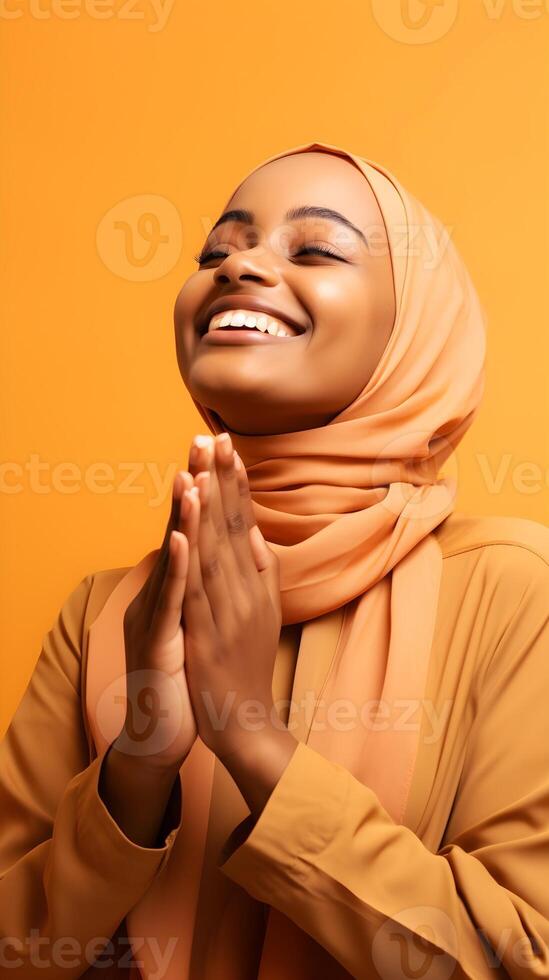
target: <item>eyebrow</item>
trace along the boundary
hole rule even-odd
[[[313,217],[336,222],[345,226],[355,233],[369,250],[369,246],[366,238],[360,229],[355,226],[351,221],[338,211],[326,207],[307,205],[289,209],[284,216],[284,221],[291,221]],[[233,209],[224,212],[216,222],[210,231],[214,231],[220,225],[229,221],[235,221],[253,225],[255,221],[254,212],[244,209]]]

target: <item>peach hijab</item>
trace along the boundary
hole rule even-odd
[[[259,527],[280,558],[283,624],[303,623],[292,696],[310,690],[321,693],[312,718],[296,735],[374,790],[393,821],[414,825],[406,809],[419,740],[418,727],[390,725],[391,709],[403,698],[421,698],[425,687],[437,608],[442,558],[433,530],[454,510],[455,481],[436,476],[478,413],[484,387],[485,317],[469,274],[442,225],[383,167],[328,143],[306,143],[271,157],[258,166],[292,153],[318,150],[341,155],[359,167],[377,199],[385,225],[393,270],[397,313],[391,336],[374,372],[358,397],[324,427],[263,437],[230,433],[247,469]],[[127,917],[128,935],[178,939],[165,979],[271,977],[268,939],[302,954],[310,939],[275,909],[269,908],[266,937],[259,972],[249,973],[235,924],[257,917],[256,903],[216,868],[221,843],[248,811],[236,786],[199,738],[182,766],[183,818],[168,865]],[[89,630],[85,682],[86,713],[91,745],[101,754],[120,731],[123,710],[115,695],[124,691],[123,612],[153,566],[156,550],[145,556],[118,584]],[[344,698],[358,710],[372,700],[383,703],[384,726],[318,724],[333,701]],[[196,402],[200,414],[214,433],[222,431],[218,417]],[[139,949],[144,979],[154,974],[154,959]],[[215,915],[216,929],[204,936],[203,915]],[[291,963],[299,954],[288,959],[288,980],[294,976]]]

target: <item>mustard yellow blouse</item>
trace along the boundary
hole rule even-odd
[[[304,978],[438,978],[549,977],[549,528],[519,518],[469,517],[454,513],[435,532],[443,553],[443,575],[419,749],[409,804],[418,818],[418,834],[392,821],[371,789],[301,741],[252,830],[239,827],[220,857],[219,870],[258,902],[258,915],[241,930],[254,930],[260,960],[262,908],[271,904],[309,935],[310,956],[302,968]],[[165,866],[185,812],[177,780],[167,809],[162,848],[144,848],[126,838],[98,794],[101,757],[92,758],[82,710],[82,681],[87,631],[126,568],[102,570],[86,576],[67,597],[45,639],[30,681],[0,748],[0,978],[138,977],[136,966],[130,971],[124,918]],[[278,694],[291,686],[298,640],[296,628],[287,628],[287,656],[275,678]],[[442,933],[456,954],[451,958],[436,945]],[[288,950],[277,950],[281,980]],[[197,922],[197,932],[207,936],[210,921]],[[259,976],[255,966],[244,980]],[[410,910],[403,927],[401,909]]]

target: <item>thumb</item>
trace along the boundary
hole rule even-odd
[[[280,599],[279,560],[273,549],[269,547],[258,525],[254,524],[249,531],[251,547],[257,569],[262,579],[265,583],[267,589],[273,603],[278,609]]]
[[[266,571],[270,567],[272,553],[268,547],[258,525],[255,523],[249,530],[250,543],[257,570],[261,573]]]

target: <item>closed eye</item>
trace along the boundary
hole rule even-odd
[[[292,257],[295,258],[304,255],[315,254],[322,255],[342,261],[346,263],[347,260],[330,249],[320,246],[304,246]],[[199,253],[194,257],[196,262],[200,265],[204,264],[215,259],[225,259],[230,253],[215,250],[209,252]]]
[[[296,257],[301,255],[312,254],[320,254],[346,262],[346,260],[331,249],[319,246],[305,246],[296,253]]]

